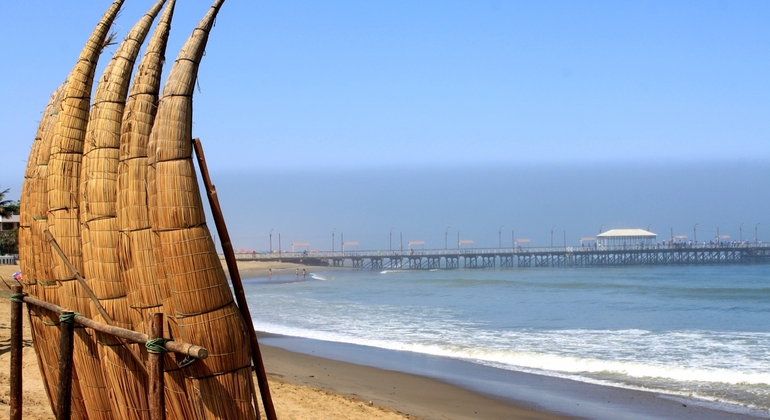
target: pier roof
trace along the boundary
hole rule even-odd
[[[629,237],[648,237],[653,238],[657,236],[656,234],[642,229],[613,229],[596,236],[599,238],[606,238]]]

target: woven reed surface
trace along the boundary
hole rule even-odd
[[[95,69],[99,56],[101,46],[112,23],[123,2],[119,0],[114,2],[106,12],[88,40],[77,62],[68,79],[67,87],[54,131],[48,168],[49,229],[69,260],[79,272],[83,273],[82,251],[79,220],[78,185],[82,159],[83,145],[89,113],[90,97]],[[88,304],[82,298],[85,294],[76,283],[68,280],[73,278],[72,271],[57,257],[54,275],[60,280],[64,281],[68,286],[62,295],[62,304],[85,315],[90,315]]]
[[[200,225],[205,223],[205,215],[202,210],[202,203],[199,191],[196,172],[189,154],[186,159],[165,161],[158,161],[155,165],[155,178],[157,193],[154,211],[156,215],[157,224],[152,226],[155,230],[161,232],[166,230],[181,229]],[[154,127],[165,126],[163,117],[168,117],[168,115],[163,115],[164,105],[169,104],[175,105],[181,98],[173,98],[169,101],[161,101],[158,118]],[[156,147],[160,148],[161,144],[170,142],[156,142]]]
[[[112,322],[105,319],[97,312],[95,303],[91,302],[91,312],[96,320],[131,330],[141,314],[131,311],[126,297],[127,289],[120,276],[118,257],[117,185],[121,124],[132,71],[141,46],[165,0],[159,0],[151,8],[132,28],[114,54],[98,84],[91,109],[84,147],[80,188],[80,214],[85,278]],[[109,404],[116,419],[145,419],[149,414],[147,379],[128,351],[113,337],[107,334],[97,333],[102,372],[110,397]]]
[[[41,120],[38,126],[37,131],[32,144],[24,175],[25,180],[31,177],[33,168],[36,166],[40,148],[46,132],[50,131],[50,127],[55,121],[55,115],[52,111],[58,107],[64,88],[63,84],[52,94],[46,107],[43,112]]]
[[[128,299],[131,308],[137,313],[134,329],[147,333],[145,321],[151,312],[162,310],[163,297],[155,274],[156,264],[148,206],[148,168],[147,145],[154,121],[164,59],[175,4],[175,0],[170,0],[166,5],[165,9],[148,44],[147,49],[139,65],[127,100],[122,122],[118,173],[117,216],[120,234],[118,250],[121,278],[129,290]]]
[[[45,390],[50,400],[56,401],[59,372],[58,367],[58,358],[51,361],[51,357],[55,355],[55,351],[52,347],[59,344],[58,336],[54,342],[48,332],[42,316],[37,314],[41,312],[36,309],[29,312],[33,345],[35,348],[41,375],[44,379]],[[50,316],[45,317],[50,319]]]
[[[141,45],[164,1],[160,0],[149,10],[131,30],[114,55],[98,84],[89,120],[83,155],[80,191],[80,217],[82,225],[82,239],[86,278],[98,299],[124,298],[127,292],[119,276],[117,249],[118,238],[116,201],[119,151],[121,123],[132,70]],[[130,322],[126,313],[121,322]]]
[[[28,160],[21,196],[19,243],[20,260],[21,268],[24,273],[25,292],[37,297],[36,284],[38,266],[43,264],[40,260],[41,256],[35,252],[32,227],[36,219],[43,219],[48,209],[47,196],[47,166],[50,149],[52,128],[55,124],[65,89],[64,83],[52,95],[41,119],[37,132]],[[46,159],[42,160],[41,155]]]
[[[102,343],[99,348],[104,376],[108,379],[107,383],[110,388],[112,408],[115,419],[149,419],[149,406],[147,397],[149,392],[146,376],[126,349],[112,340],[108,339],[106,334],[99,334],[100,338],[110,340],[110,345]]]
[[[132,286],[128,295],[129,306],[134,314],[132,318],[134,322],[132,329],[142,332],[147,332],[144,321],[152,313],[162,311],[163,298],[161,294],[160,286],[153,275],[154,251],[152,245],[152,233],[148,228],[143,230],[126,232],[120,235],[121,242],[119,248],[123,256],[121,262],[126,268],[121,269],[122,278],[130,279]]]
[[[185,370],[188,394],[200,395],[200,404],[193,407],[205,418],[233,418],[252,419],[256,417],[253,403],[248,345],[242,318],[236,307],[210,234],[205,224],[205,217],[192,158],[192,95],[199,65],[214,19],[223,2],[218,0],[204,17],[183,47],[168,76],[159,105],[149,145],[151,183],[151,221],[160,241],[167,283],[181,336],[185,341],[201,343],[209,350],[209,358],[195,363]],[[211,334],[214,330],[222,334]]]
[[[34,297],[41,299],[51,296],[54,303],[58,303],[58,294],[47,292],[41,284],[51,280],[51,263],[50,246],[42,247],[41,239],[42,233],[47,227],[46,213],[48,209],[47,194],[47,165],[50,152],[52,128],[55,124],[65,91],[66,82],[52,94],[39,125],[28,160],[22,192],[20,213],[19,246],[21,270],[24,274],[23,281],[24,291]],[[58,357],[59,329],[46,327],[46,323],[53,323],[59,317],[49,311],[41,309],[29,312],[33,344],[41,374],[44,380],[46,393],[51,401],[55,401],[56,387],[58,380]],[[73,398],[73,404],[83,412],[84,406],[76,383],[72,391],[79,396]],[[39,279],[45,280],[38,284]],[[51,283],[58,288],[57,283]]]
[[[160,88],[162,69],[175,3],[171,0],[168,4],[152,38],[145,57],[141,63],[129,103],[136,106],[132,108],[133,116],[136,123],[131,126],[131,130],[123,133],[126,138],[126,146],[121,149],[122,155],[129,159],[136,157],[145,171],[146,203],[141,203],[136,210],[151,223],[142,225],[141,229],[152,228],[155,212],[151,211],[156,203],[155,176],[155,168],[151,165],[154,159],[154,153],[150,153],[154,146],[151,134],[156,119],[158,95]],[[159,238],[153,231],[141,237],[143,249],[151,250],[137,270],[142,274],[135,278],[140,288],[138,305],[147,307],[161,303],[167,321],[167,327],[164,331],[165,337],[181,337],[174,318],[175,314],[168,289]],[[184,379],[180,371],[173,370],[166,375],[167,412],[171,418],[198,418],[190,408],[192,398],[188,399]]]
[[[79,213],[78,191],[84,139],[89,115],[90,99],[95,69],[104,39],[124,0],[117,0],[108,9],[89,38],[74,68],[69,76],[66,91],[54,130],[48,169],[48,221],[49,229],[76,270],[83,273],[83,265]],[[74,355],[78,383],[85,402],[85,408],[89,419],[112,419],[108,390],[105,386],[95,338],[79,328],[75,332]],[[62,282],[60,298],[62,305],[87,316],[91,315],[89,303],[81,286],[72,279],[72,273],[58,256],[55,260],[54,276]]]
[[[59,329],[58,324],[58,315],[41,308],[36,308],[30,312],[30,318],[32,329],[33,344],[39,357],[41,372],[45,372],[46,384],[46,391],[51,401],[56,401],[57,395],[57,387],[59,375],[58,364]],[[77,377],[77,370],[73,369],[73,375],[71,405],[72,419],[87,419],[83,396],[80,391],[79,382],[73,378]],[[56,404],[51,404],[55,415],[56,413]]]
[[[141,157],[147,158],[147,144],[154,120],[158,96],[160,89],[161,77],[168,37],[170,32],[175,5],[175,0],[169,0],[150,40],[143,58],[140,63],[133,81],[126,107],[121,135],[121,161]]]

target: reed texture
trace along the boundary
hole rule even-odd
[[[63,83],[52,95],[40,121],[27,163],[21,197],[19,239],[20,266],[23,273],[23,284],[25,292],[34,297],[44,298],[42,289],[44,282],[38,283],[38,276],[43,275],[42,255],[36,252],[33,240],[33,224],[45,223],[45,213],[48,209],[46,187],[47,160],[50,153],[51,130],[56,120],[65,88]],[[49,322],[53,322],[52,314],[38,311],[29,311],[33,342],[41,374],[49,400],[56,395],[56,383],[58,379],[58,364],[49,364],[49,359],[57,350],[49,345],[58,343],[58,336],[47,336],[43,316]],[[43,166],[38,166],[42,154],[45,160]]]
[[[161,265],[156,265],[156,257],[161,252],[154,245],[154,234],[151,230],[149,211],[148,164],[148,143],[156,112],[166,47],[176,0],[169,0],[152,36],[135,75],[125,107],[121,129],[120,149],[118,170],[117,215],[119,233],[118,256],[121,277],[128,290],[128,300],[132,313],[136,313],[133,329],[147,334],[148,330],[145,322],[153,312],[163,311],[167,320],[173,321],[173,307],[164,308],[160,284],[165,275]],[[191,410],[182,374],[174,354],[166,353],[165,396],[168,418],[181,420],[197,418]],[[164,333],[171,338],[171,331],[165,327]],[[179,336],[177,328],[175,336]]]
[[[235,304],[210,234],[207,227],[195,171],[192,161],[192,96],[198,69],[214,19],[224,0],[217,0],[201,21],[183,47],[169,74],[159,104],[150,142],[150,161],[154,178],[154,200],[150,209],[153,229],[158,235],[176,320],[183,339],[206,344],[211,356],[186,368],[188,392],[200,396],[200,404],[194,407],[205,418],[256,419],[248,344],[242,318]]]
[[[89,113],[91,93],[95,69],[108,31],[124,0],[116,0],[107,10],[86,43],[75,66],[69,76],[66,91],[54,130],[47,175],[48,205],[48,228],[61,247],[66,257],[79,272],[83,273],[83,265],[79,214],[78,187],[84,141]],[[89,419],[113,419],[112,413],[101,367],[95,337],[82,329],[76,329],[74,357],[77,379]],[[86,316],[91,316],[90,304],[83,288],[74,279],[73,274],[61,258],[54,258],[53,275],[61,283],[59,296],[61,304]]]
[[[120,235],[118,253],[121,277],[128,290],[128,298],[132,309],[138,314],[134,327],[137,331],[148,332],[144,321],[151,311],[158,311],[162,306],[163,299],[157,279],[149,211],[148,162],[148,142],[155,118],[165,52],[176,0],[170,0],[150,40],[144,56],[137,70],[126,105],[121,130],[118,176],[117,203],[117,218]]]
[[[108,64],[97,86],[87,127],[82,160],[79,196],[82,246],[85,278],[110,319],[102,319],[92,302],[91,312],[95,320],[124,328],[131,329],[135,323],[126,297],[127,289],[120,276],[118,260],[117,181],[121,126],[132,71],[141,46],[165,0],[158,0],[128,33]],[[145,419],[149,414],[147,379],[142,368],[133,357],[127,345],[108,334],[96,333],[104,379],[110,395],[110,406],[117,419]],[[138,346],[131,345],[134,352],[138,354]]]

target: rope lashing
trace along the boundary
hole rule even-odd
[[[70,323],[74,323],[76,317],[78,316],[82,316],[82,314],[74,312],[70,312],[72,313],[66,313],[60,314],[59,319],[60,322]]]
[[[23,298],[29,295],[26,293],[13,293],[15,294],[11,294],[10,298],[11,302],[18,303],[23,303]]]
[[[168,351],[165,347],[166,342],[171,341],[165,338],[154,338],[156,339],[151,339],[146,342],[145,346],[148,352],[152,354],[162,354],[168,352]]]
[[[58,284],[54,281],[55,282],[45,282],[40,280],[36,280],[37,283],[43,286],[55,286]]]
[[[192,364],[196,361],[196,359],[187,355],[184,359],[178,362],[178,368],[182,369]]]

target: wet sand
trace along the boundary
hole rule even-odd
[[[570,417],[547,413],[464,389],[444,382],[416,375],[343,362],[292,352],[276,347],[261,345],[263,357],[267,371],[271,377],[287,382],[325,390],[338,394],[359,399],[370,405],[387,407],[407,416],[428,419],[565,419]]]

